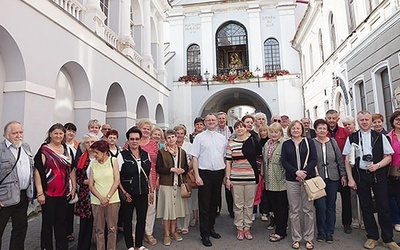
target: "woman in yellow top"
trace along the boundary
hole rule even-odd
[[[91,192],[91,201],[94,220],[94,225],[97,249],[112,249],[116,249],[117,229],[118,212],[120,205],[120,201],[117,190],[120,181],[119,172],[119,167],[116,159],[109,157],[108,153],[109,147],[108,142],[101,140],[92,144],[91,148],[93,152],[95,159],[90,165],[89,187]],[[105,222],[107,223],[108,234],[107,237],[107,248],[105,245],[105,238],[104,234]]]

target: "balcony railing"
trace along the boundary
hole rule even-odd
[[[85,8],[78,0],[54,0],[52,1],[58,5],[75,18],[80,21],[82,21],[83,15],[86,9]]]
[[[117,48],[118,42],[119,42],[119,38],[117,34],[107,26],[104,26],[104,34],[103,39],[108,43],[115,48]]]
[[[249,67],[247,66],[243,66],[245,67],[233,69],[229,68],[218,68],[218,74],[222,74],[221,75],[225,74],[236,73],[238,74],[243,73],[249,71]]]

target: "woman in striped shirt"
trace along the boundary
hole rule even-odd
[[[237,229],[237,239],[240,240],[246,239],[251,240],[253,237],[250,230],[252,225],[253,204],[256,191],[257,190],[258,176],[259,175],[256,164],[256,157],[260,154],[259,150],[258,140],[251,136],[247,130],[244,123],[239,121],[234,124],[235,133],[237,137],[229,142],[226,154],[226,171],[225,184],[227,188],[232,190],[234,205],[234,211],[235,215],[234,219],[234,223]]]

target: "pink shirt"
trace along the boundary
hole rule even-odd
[[[394,130],[391,130],[388,134],[387,136],[391,139],[391,145],[394,151],[394,153],[392,156],[392,160],[391,165],[394,166],[400,167],[400,143],[398,139]]]

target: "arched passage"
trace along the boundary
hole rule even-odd
[[[24,102],[15,102],[15,100],[23,100],[23,92],[5,92],[5,87],[8,83],[11,85],[18,81],[25,81],[26,77],[25,66],[21,52],[12,36],[4,27],[0,26],[0,96],[0,105],[3,107],[0,111],[0,121],[4,121],[2,122],[5,123],[10,120],[17,120],[24,122],[24,113],[16,113],[15,110],[24,110]],[[3,105],[4,103],[13,104],[13,109],[9,109],[10,105]]]
[[[249,106],[253,107],[258,112],[262,112],[266,114],[268,119],[268,121],[271,116],[271,111],[268,105],[262,97],[258,94],[254,92],[247,89],[237,88],[229,88],[217,92],[208,99],[202,107],[199,115],[203,117],[209,113],[213,113],[217,112],[222,111],[226,112],[233,107],[242,106]]]
[[[126,115],[127,117],[127,108],[126,97],[124,92],[119,83],[115,82],[110,86],[106,99],[107,112],[106,115],[106,123],[110,124],[113,129],[119,130],[119,140],[120,144],[124,142],[125,138],[124,134],[127,130]]]
[[[137,119],[150,118],[149,116],[149,112],[148,103],[145,97],[141,95],[138,101],[136,109]]]

